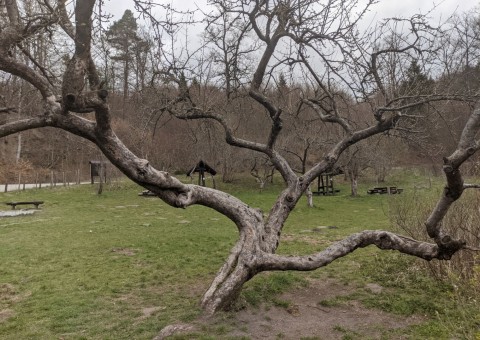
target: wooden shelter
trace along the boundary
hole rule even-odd
[[[216,188],[215,180],[214,176],[215,176],[217,172],[205,162],[201,159],[196,165],[187,172],[187,176],[192,177],[193,180],[193,176],[194,172],[199,174],[198,185],[205,186],[205,176],[207,173],[211,175],[213,183],[213,187]]]

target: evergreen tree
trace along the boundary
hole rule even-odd
[[[403,93],[408,94],[413,94],[417,95],[422,94],[428,94],[432,92],[434,81],[423,72],[420,66],[416,60],[413,60],[410,65],[406,72],[406,79],[402,86]]]
[[[132,67],[132,62],[137,59],[135,58],[138,53],[139,48],[144,50],[145,41],[137,35],[138,26],[135,18],[133,14],[130,10],[126,10],[121,19],[113,23],[107,32],[107,39],[112,48],[116,51],[112,58],[112,59],[121,63],[123,70],[123,92],[124,100],[128,99],[129,85],[129,78]]]

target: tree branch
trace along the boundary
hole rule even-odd
[[[207,119],[211,119],[217,121],[223,128],[225,132],[226,138],[226,142],[230,145],[234,146],[248,149],[260,152],[268,155],[268,147],[264,144],[253,142],[235,137],[232,130],[228,125],[223,116],[213,112],[203,110],[197,107],[193,107],[186,110],[182,113],[173,108],[166,109],[174,116],[179,119],[188,120]]]
[[[440,248],[438,245],[415,240],[386,231],[368,230],[352,235],[340,241],[336,242],[321,252],[312,255],[302,256],[284,256],[272,254],[263,254],[258,261],[259,271],[274,270],[287,270],[310,271],[326,266],[335,260],[351,253],[357,249],[366,247],[370,245],[374,245],[383,250],[396,250],[402,253],[418,257],[429,261],[433,259],[448,260],[458,251],[465,248],[464,243],[461,247],[457,247],[446,249]]]
[[[461,244],[465,242],[459,240],[453,240],[450,236],[445,234],[442,228],[441,222],[454,202],[460,198],[465,188],[462,176],[459,167],[480,148],[480,145],[475,141],[475,137],[480,129],[480,109],[476,108],[472,113],[464,128],[456,150],[448,157],[444,157],[444,163],[443,170],[447,180],[447,184],[440,198],[431,214],[426,221],[426,226],[428,234],[439,246],[448,246],[449,243],[457,243]]]
[[[401,116],[396,112],[387,119],[378,122],[374,125],[361,130],[356,131],[346,136],[332,148],[328,154],[320,162],[315,165],[303,176],[305,183],[309,184],[318,176],[325,171],[332,168],[342,153],[349,147],[363,140],[393,128],[398,120]]]
[[[52,124],[50,117],[43,115],[37,116],[32,118],[20,120],[0,125],[0,138],[19,132],[25,131],[26,130],[38,128],[42,127],[51,126]]]
[[[3,113],[16,112],[16,107],[0,107],[0,113]]]
[[[11,25],[16,26],[20,25],[20,18],[17,0],[9,0],[11,1],[6,1],[5,5],[6,7],[8,17]]]
[[[51,107],[55,99],[53,87],[49,82],[48,78],[30,68],[25,64],[18,61],[12,56],[12,49],[30,36],[36,33],[40,30],[52,24],[57,19],[54,17],[41,17],[38,23],[28,23],[27,27],[21,23],[17,4],[16,0],[6,1],[7,12],[9,17],[9,24],[5,29],[0,32],[0,70],[17,76],[27,81],[39,90],[44,99],[47,99]]]
[[[85,104],[85,98],[81,95],[86,89],[85,79],[88,75],[91,90],[96,90],[99,82],[99,78],[91,56],[92,22],[91,16],[92,16],[95,0],[84,0],[81,6],[75,6],[75,21],[76,25],[75,34],[75,52],[68,64],[63,78],[62,91],[63,106],[65,111],[84,112],[89,109]]]
[[[66,8],[66,0],[58,0],[57,5],[57,12],[59,17],[59,21],[60,25],[62,28],[67,34],[71,39],[75,39],[75,28],[69,18]],[[46,2],[48,7],[53,11],[52,5],[51,7],[48,2]]]
[[[330,114],[326,114],[321,111],[324,111],[320,105],[319,104],[319,103],[311,99],[304,99],[303,102],[313,109],[317,114],[322,121],[324,122],[335,123],[340,125],[345,131],[348,134],[352,133],[353,130],[348,121],[341,117],[336,115]]]

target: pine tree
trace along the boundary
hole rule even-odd
[[[107,32],[107,40],[116,53],[112,58],[112,59],[121,63],[123,70],[123,90],[124,102],[128,98],[129,86],[129,76],[131,71],[133,59],[134,60],[139,46],[144,46],[145,42],[137,35],[138,26],[135,18],[130,10],[126,10],[121,19],[113,23]]]
[[[434,81],[424,73],[422,72],[421,68],[416,60],[413,60],[410,65],[406,72],[406,79],[402,86],[405,93],[412,94],[427,94],[431,93]]]

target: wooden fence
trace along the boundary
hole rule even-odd
[[[14,190],[24,190],[27,188],[31,188],[54,187],[63,185],[64,186],[80,184],[81,180],[81,173],[79,169],[75,171],[51,171],[48,173],[45,172],[41,173],[36,172],[27,174],[23,173],[19,173],[15,175],[16,179],[15,183],[5,183],[4,188],[4,192],[7,192],[9,187]]]

